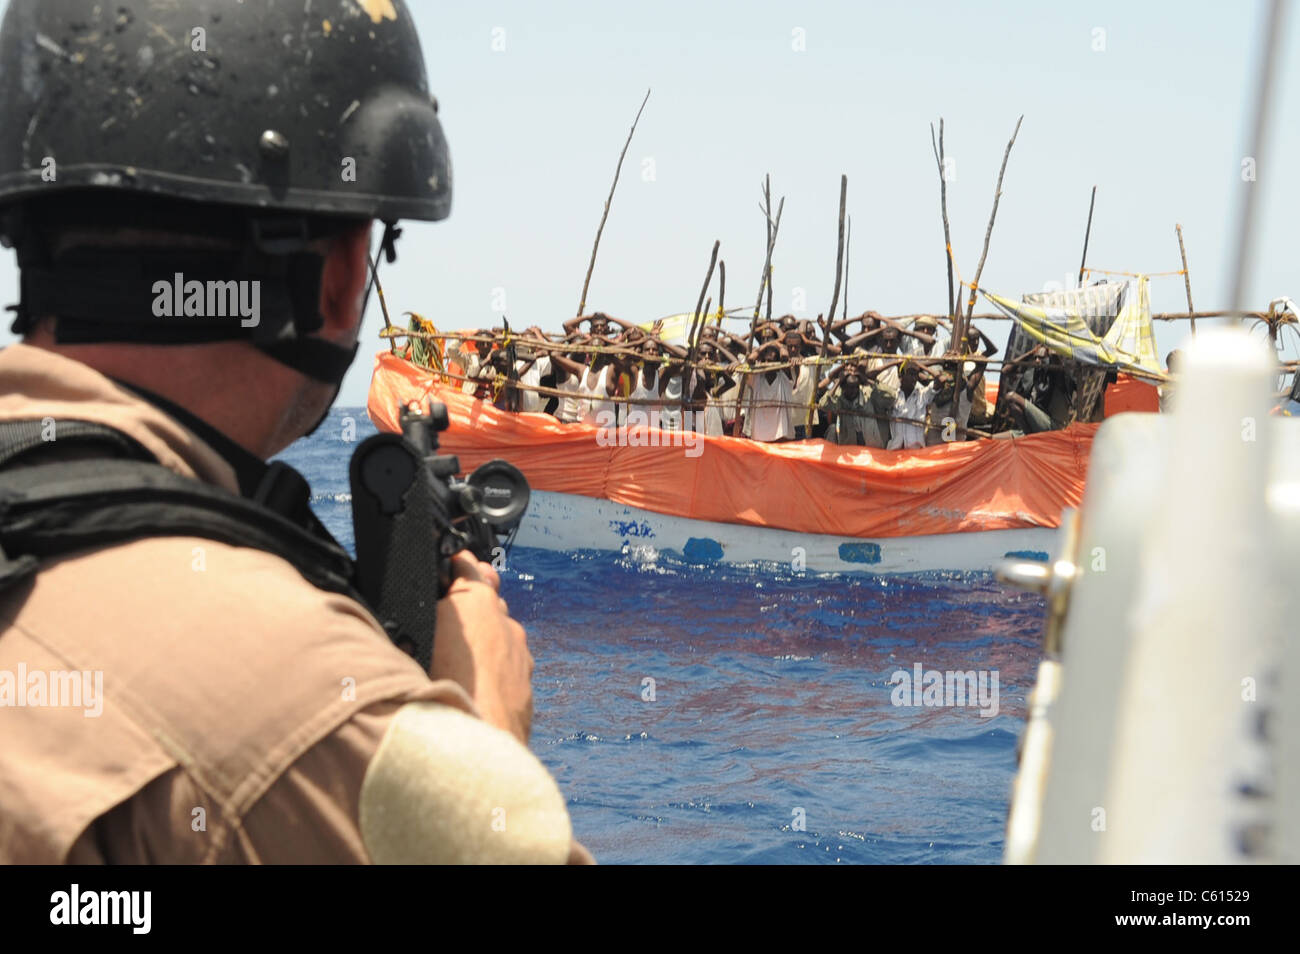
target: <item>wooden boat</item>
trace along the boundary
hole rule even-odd
[[[1095,424],[1076,423],[1063,430],[1007,439],[960,442],[912,450],[887,451],[808,440],[777,444],[680,432],[565,424],[546,414],[505,412],[463,393],[446,377],[386,351],[376,355],[367,412],[380,430],[397,431],[400,408],[429,398],[447,405],[451,427],[442,435],[443,452],[456,454],[465,472],[498,456],[521,468],[535,492],[515,544],[556,551],[601,551],[696,564],[758,566],[793,572],[882,574],[939,571],[988,571],[1003,558],[1046,559],[1063,510],[1080,506]],[[1108,397],[1108,411],[1151,405],[1149,386],[1121,380]]]

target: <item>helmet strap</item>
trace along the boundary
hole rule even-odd
[[[248,239],[242,248],[146,250],[93,247],[74,249],[54,260],[38,242],[20,244],[20,296],[12,331],[25,334],[42,315],[57,315],[56,340],[62,343],[125,343],[173,345],[244,339],[278,362],[323,383],[339,386],[357,351],[311,336],[324,325],[318,308],[323,260],[309,245],[316,239],[305,217],[251,219]],[[245,315],[235,307],[244,283],[256,282],[257,315]],[[196,314],[186,314],[187,302],[201,303]]]

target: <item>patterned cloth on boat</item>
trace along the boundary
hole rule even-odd
[[[1148,277],[1140,276],[1121,284],[1099,284],[1069,291],[1026,295],[1023,304],[981,290],[982,294],[997,308],[1015,321],[1026,334],[1060,354],[1085,364],[1138,372],[1163,377],[1155,349],[1149,300]],[[1109,314],[1117,315],[1102,338],[1093,332],[1090,319]]]

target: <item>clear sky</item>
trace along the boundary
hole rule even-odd
[[[1012,296],[1070,279],[1078,268],[1090,188],[1099,187],[1088,263],[1103,268],[1155,272],[1179,268],[1175,223],[1183,223],[1196,305],[1203,310],[1228,305],[1232,228],[1243,189],[1261,188],[1261,233],[1247,304],[1262,309],[1271,297],[1300,294],[1295,255],[1300,185],[1287,157],[1300,156],[1300,10],[1288,19],[1269,156],[1256,157],[1257,181],[1241,178],[1264,4],[1251,2],[873,3],[856,2],[452,3],[411,0],[455,166],[453,214],[441,224],[407,223],[397,263],[380,270],[391,311],[416,310],[444,329],[499,323],[501,294],[512,325],[554,329],[575,313],[594,233],[627,129],[647,88],[654,89],[626,158],[587,304],[633,321],[692,309],[716,238],[727,266],[727,306],[753,305],[763,260],[765,227],[758,206],[764,172],[787,202],[775,257],[774,309],[812,316],[829,308],[833,284],[839,175],[846,172],[852,229],[849,313],[874,308],[886,314],[945,310],[947,296],[938,190],[928,124],[944,116],[948,153],[957,163],[948,199],[958,268],[969,281],[977,264],[1003,150],[1020,113],[1025,119],[1010,159],[982,285]],[[1153,310],[1185,309],[1181,278],[1153,279]],[[364,404],[371,362],[358,359],[339,400]],[[0,298],[16,301],[16,271],[8,254],[0,265]],[[373,353],[382,319],[372,299],[362,352]],[[1156,328],[1161,357],[1187,332],[1181,324]]]

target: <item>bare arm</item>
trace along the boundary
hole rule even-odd
[[[869,340],[877,336],[884,330],[882,326],[869,331],[864,331],[844,341],[841,349],[841,353],[851,351],[859,347]]]
[[[558,370],[562,370],[567,375],[572,375],[580,379],[585,371],[586,366],[567,357],[558,353],[553,353],[551,356],[552,363]]]
[[[901,366],[905,359],[901,358],[887,360],[878,367],[865,372],[865,376],[869,379],[873,379],[891,367]]]
[[[845,365],[838,365],[817,383],[817,388],[818,392],[826,390],[844,373]]]
[[[721,357],[725,359],[725,364],[734,365],[739,362],[739,358],[730,350],[720,344],[714,343]]]
[[[980,329],[976,328],[975,330],[985,344],[984,356],[990,357],[999,351],[997,345]]]

